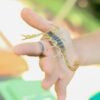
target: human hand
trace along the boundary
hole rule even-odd
[[[48,40],[46,39],[42,39],[41,41],[42,44],[39,43],[41,42],[36,43],[26,43],[20,44],[15,47],[14,48],[14,52],[19,55],[37,56],[41,57],[40,58],[40,65],[41,69],[45,72],[45,78],[42,83],[43,87],[46,89],[50,88],[53,84],[55,85],[55,89],[57,94],[57,100],[65,100],[66,98],[66,87],[71,80],[74,74],[74,71],[72,71],[66,66],[66,62],[65,64],[63,57],[62,59],[62,55],[60,55],[57,49],[53,47],[52,46]],[[45,20],[34,13],[32,10],[25,8],[24,10],[23,8],[22,15],[21,13],[23,19],[30,25],[35,28],[38,29],[43,32],[47,32],[51,29],[52,25],[50,21]],[[44,50],[41,51],[41,45],[43,46]]]

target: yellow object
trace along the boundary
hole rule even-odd
[[[24,37],[23,40],[34,38],[41,35],[43,34],[37,34],[25,35],[23,34],[22,36]]]
[[[4,50],[0,50],[0,76],[4,75],[3,76],[9,75],[7,76],[11,75],[9,76],[13,75],[17,75],[20,74],[26,70],[27,70],[27,65],[23,58],[22,58],[19,56],[10,51]]]
[[[0,36],[6,45],[9,49],[9,50],[4,49],[0,49],[0,76],[14,76],[18,75],[27,70],[28,66],[27,68],[27,64],[23,58],[15,54],[11,51],[9,51],[13,46],[12,45],[9,41],[4,35],[1,31],[0,34]]]

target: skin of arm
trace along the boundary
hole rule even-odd
[[[99,47],[100,43],[100,31],[99,31],[97,32],[96,32],[90,35],[81,37],[79,38],[73,39],[73,43],[75,47],[80,58],[80,65],[86,65],[99,64],[100,62],[100,45]]]

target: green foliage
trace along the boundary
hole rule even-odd
[[[91,9],[93,14],[100,20],[100,0],[89,0],[90,8]]]
[[[89,6],[84,9],[85,8],[78,7],[78,5],[74,6],[74,7],[71,11],[69,15],[67,15],[68,17],[65,16],[65,19],[69,20],[71,22],[75,25],[80,25],[80,26],[85,28],[86,30],[90,31],[94,31],[98,28],[100,28],[100,0],[88,0],[89,4]],[[47,11],[52,13],[53,15],[53,16],[58,14],[62,7],[63,7],[64,3],[66,0],[30,0],[26,1],[31,3],[30,4],[34,5],[32,7],[35,5],[35,7],[39,9],[39,11],[47,10]],[[66,6],[66,8],[65,11],[67,8]]]
[[[92,14],[85,11],[86,10],[81,10],[76,7],[76,8],[73,9],[70,13],[68,17],[68,21],[69,19],[75,26],[79,25],[83,27],[88,31],[94,31],[98,29],[99,27],[100,29],[100,23]]]
[[[64,0],[28,0],[31,1],[33,4],[34,2],[42,7],[44,7],[49,10],[54,14],[57,14],[58,12],[62,7],[64,3]]]

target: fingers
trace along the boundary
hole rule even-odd
[[[65,82],[62,80],[58,80],[55,86],[55,88],[57,95],[57,100],[66,100],[66,82]]]
[[[52,75],[45,74],[45,78],[42,83],[43,88],[48,89],[54,84],[55,84],[58,78],[56,74],[55,76],[53,72]]]
[[[40,65],[41,69],[45,72],[45,79],[44,79],[42,84],[45,89],[46,89],[50,88],[54,83],[55,85],[56,80],[57,82],[58,76],[58,71],[56,70],[59,70],[55,68],[59,66],[55,63],[58,63],[54,61],[56,60],[50,57],[43,57],[41,58],[40,59],[40,63],[41,67]]]
[[[13,50],[16,54],[21,55],[26,55],[33,56],[37,56],[41,55],[41,48],[39,44],[37,43],[22,43],[24,44],[20,44],[14,47]]]
[[[51,26],[50,22],[39,16],[30,9],[28,8],[24,8],[22,11],[21,15],[24,20],[25,21],[30,25],[35,28],[40,30],[41,31],[45,32],[49,31],[49,30]]]

